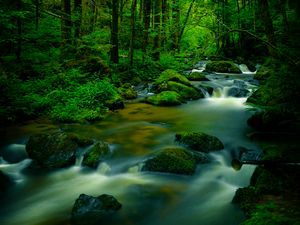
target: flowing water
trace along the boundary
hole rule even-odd
[[[2,201],[0,211],[0,224],[11,225],[44,225],[69,224],[70,213],[75,200],[81,193],[96,196],[106,193],[115,196],[123,205],[121,210],[105,224],[155,225],[222,225],[226,224],[237,225],[244,219],[243,213],[231,201],[237,188],[247,186],[255,167],[248,165],[243,166],[240,171],[236,171],[231,168],[231,159],[238,157],[241,148],[246,148],[254,152],[260,151],[256,145],[249,140],[246,135],[250,129],[245,122],[251,113],[244,104],[247,98],[236,98],[226,96],[227,90],[240,82],[233,81],[243,78],[242,82],[252,92],[256,87],[247,82],[248,77],[244,75],[225,75],[210,75],[207,84],[215,87],[213,95],[203,99],[192,101],[178,107],[157,107],[140,103],[128,103],[125,109],[110,114],[106,120],[98,123],[88,124],[51,125],[41,121],[34,121],[14,127],[7,128],[3,131],[1,152],[0,170],[17,182],[8,192]],[[81,158],[77,159],[76,164],[72,167],[51,172],[29,173],[24,170],[32,161],[26,157],[25,146],[28,135],[58,128],[63,130],[76,132],[82,135],[109,142],[112,153],[112,157],[99,165],[96,171],[81,167]],[[175,133],[180,131],[201,131],[218,137],[224,143],[225,149],[211,154],[212,162],[205,164],[199,164],[195,174],[191,176],[178,175],[140,171],[141,163],[152,153],[165,146],[174,146]]]

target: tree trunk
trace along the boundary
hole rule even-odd
[[[183,35],[184,31],[185,28],[187,23],[192,9],[194,4],[195,0],[191,0],[193,1],[191,2],[185,18],[183,25],[181,28],[179,36],[178,40],[179,39],[178,41],[179,43]]]
[[[118,43],[118,29],[119,7],[119,0],[112,0],[112,17],[111,36],[111,42],[112,46],[111,51],[111,56],[110,58],[113,63],[117,63],[119,62]]]
[[[168,1],[166,0],[162,0],[162,26],[161,41],[161,45],[164,49],[165,48],[166,40],[168,31],[169,31],[168,23],[169,17],[169,12]]]
[[[143,61],[144,61],[147,51],[148,42],[149,34],[150,21],[151,5],[151,0],[144,0],[144,8],[143,12],[144,16],[144,26],[143,43],[142,49],[143,53]]]
[[[153,57],[155,61],[159,61],[160,57],[160,50],[161,32],[161,0],[157,0],[153,3],[155,3],[154,10],[154,29],[156,33],[155,37],[154,38],[153,53]]]
[[[260,3],[262,20],[264,24],[265,29],[265,33],[267,37],[268,42],[272,44],[274,46],[276,46],[275,38],[274,34],[273,25],[269,10],[268,0],[261,0],[259,1]],[[274,48],[268,48],[270,55],[274,56],[275,53],[273,49]]]
[[[17,63],[20,63],[21,61],[22,45],[22,21],[20,16],[17,16],[17,22],[16,20],[17,26],[17,42],[16,55]],[[17,4],[16,4],[18,12],[19,11],[21,11],[21,0],[17,0]]]
[[[130,65],[132,68],[133,63],[134,47],[135,30],[135,15],[137,0],[132,0],[131,11],[130,25],[131,29],[130,43],[129,47],[129,51],[128,56],[130,61]]]
[[[180,25],[180,18],[179,1],[177,0],[173,0],[172,13],[173,29],[174,29],[172,41],[172,46],[175,51],[178,51],[179,49],[179,43]]]
[[[37,32],[39,27],[39,23],[40,11],[39,13],[40,7],[40,0],[35,0],[35,7],[36,5],[35,14],[35,29]]]
[[[287,35],[289,31],[289,25],[287,15],[285,6],[286,2],[286,0],[279,0],[280,8],[281,13],[283,18],[283,23],[284,31],[286,34],[284,35]]]
[[[62,43],[62,47],[64,48],[67,46],[65,45],[71,44],[71,29],[72,31],[71,24],[72,26],[71,19],[71,4],[70,0],[61,0],[62,15],[61,20],[61,27]]]
[[[82,0],[74,0],[74,6],[75,14],[76,18],[75,21],[74,25],[75,24],[74,36],[77,40],[80,36],[81,34],[81,27],[82,11]]]

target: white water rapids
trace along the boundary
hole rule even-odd
[[[4,158],[0,163],[0,170],[17,182],[7,193],[3,200],[0,211],[0,224],[11,225],[56,225],[69,224],[70,213],[75,200],[81,193],[96,196],[106,193],[115,196],[123,205],[113,221],[108,221],[104,224],[161,225],[222,225],[226,224],[237,225],[243,221],[244,217],[242,212],[231,201],[237,188],[247,186],[255,167],[246,165],[239,171],[232,170],[230,163],[232,159],[238,155],[241,147],[254,151],[258,151],[257,146],[249,140],[246,135],[249,130],[245,121],[252,114],[244,104],[246,97],[236,98],[227,96],[227,90],[238,83],[233,81],[241,78],[236,75],[231,77],[211,75],[207,84],[214,86],[214,94],[207,98],[189,102],[181,106],[168,108],[151,106],[140,103],[130,103],[124,110],[114,114],[105,121],[93,124],[79,125],[67,125],[68,129],[99,137],[110,143],[113,153],[111,158],[100,164],[97,170],[90,170],[81,166],[82,159],[78,158],[76,165],[68,168],[46,173],[31,174],[23,172],[31,160],[20,157],[18,162],[6,162],[7,158],[12,159],[19,158],[8,156],[7,151],[13,155],[24,154],[25,145],[17,142],[21,137],[15,137],[16,143],[6,143],[0,152]],[[152,152],[162,147],[169,146],[174,146],[174,133],[184,131],[201,131],[218,137],[225,144],[225,149],[209,154],[213,162],[198,165],[196,173],[190,176],[145,172],[140,171],[140,163]],[[250,92],[256,88],[243,79],[243,83]],[[30,131],[23,136],[29,136]],[[41,132],[37,128],[36,133]]]

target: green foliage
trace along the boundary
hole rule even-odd
[[[278,205],[276,203],[272,202],[266,202],[266,203],[258,205],[255,210],[251,215],[250,219],[247,220],[240,225],[254,225],[252,224],[259,225],[295,225],[300,223],[298,222],[296,218],[292,218],[285,214],[284,210]]]

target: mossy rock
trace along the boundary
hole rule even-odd
[[[187,76],[188,80],[191,81],[210,81],[208,80],[210,79],[206,78],[206,74],[205,73],[197,72],[193,72]]]
[[[183,99],[177,92],[173,91],[164,91],[160,93],[146,98],[143,100],[141,101],[148,103],[159,106],[173,106],[182,104],[184,101]]]
[[[206,71],[212,72],[227,73],[242,73],[238,66],[233,63],[234,62],[228,61],[211,61],[206,64]]]
[[[128,100],[137,98],[137,93],[136,91],[131,84],[127,83],[125,83],[125,84],[121,86],[118,90],[120,94],[124,99],[128,99]]]
[[[77,142],[73,139],[74,136],[64,132],[55,132],[48,134],[39,134],[31,136],[28,141],[26,145],[26,149],[28,156],[32,159],[40,166],[47,169],[54,168],[59,168],[68,166],[74,164],[75,160],[75,153],[78,146]]]
[[[296,117],[293,113],[283,112],[279,110],[273,109],[268,109],[270,110],[266,110],[258,112],[254,114],[248,119],[247,123],[254,128],[261,131],[290,131],[297,128],[294,127],[294,122],[296,121]]]
[[[103,194],[97,197],[90,196],[85,194],[81,194],[76,200],[72,209],[71,216],[71,224],[76,225],[92,225],[101,224],[108,219],[113,216],[114,213],[121,209],[122,205],[116,198],[110,195]]]
[[[85,147],[93,144],[94,142],[94,140],[90,138],[86,137],[83,137],[73,133],[70,133],[68,134],[71,139],[78,144],[79,147]]]
[[[255,208],[256,202],[259,200],[260,196],[258,195],[257,194],[254,187],[250,186],[250,187],[241,188],[237,189],[237,190],[232,200],[232,203],[237,204],[238,204],[245,213],[248,217]]]
[[[220,150],[224,148],[223,144],[217,137],[200,132],[180,132],[175,135],[175,140],[179,143],[184,145],[193,150],[204,152],[208,152],[213,151]]]
[[[276,176],[276,171],[274,174],[271,169],[266,169],[261,167],[257,167],[254,172],[251,178],[251,183],[255,188],[256,193],[260,195],[266,194],[266,195],[270,194],[277,195],[281,194],[284,190],[282,181],[280,177]]]
[[[106,158],[110,153],[109,145],[107,143],[100,141],[96,143],[95,144],[84,156],[82,164],[89,167],[96,168],[102,160]]]
[[[153,158],[146,160],[145,164],[142,169],[144,171],[164,172],[168,173],[183,174],[192,175],[195,171],[197,162],[199,162],[202,160],[206,162],[207,158],[204,157],[202,158],[198,155],[193,154],[191,151],[188,151],[182,148],[177,148],[173,147],[175,148],[166,148],[161,150],[157,153],[155,154]]]
[[[116,96],[113,98],[109,100],[105,101],[104,106],[108,108],[108,109],[113,111],[119,109],[124,109],[125,106],[124,103],[123,99],[118,95],[119,96]]]
[[[214,88],[206,84],[203,83],[197,87],[201,90],[202,90],[206,92],[210,95],[212,95],[214,90]]]
[[[197,99],[202,98],[204,97],[203,93],[199,90],[198,90],[193,87],[187,86],[181,83],[176,82],[172,81],[168,81],[159,85],[158,90],[159,92],[164,91],[174,91],[178,93],[181,97],[187,100],[193,100]]]
[[[273,70],[272,69],[262,65],[258,70],[256,73],[253,78],[260,81],[264,82],[267,79],[273,74]]]
[[[181,83],[187,86],[191,86],[191,84],[189,80],[184,76],[180,74],[173,70],[169,69],[161,73],[159,77],[156,79],[155,84],[156,85],[158,85],[169,81],[173,81],[179,83]]]

